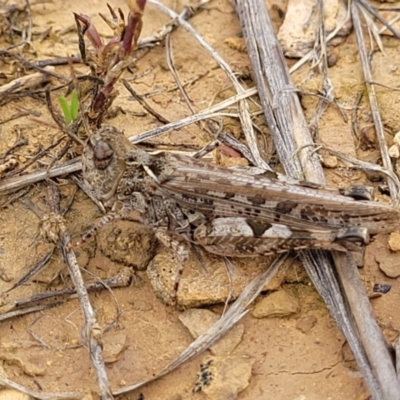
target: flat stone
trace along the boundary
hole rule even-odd
[[[370,257],[375,260],[378,264],[380,270],[387,276],[391,278],[396,278],[400,276],[400,263],[399,254],[390,250],[387,241],[387,237],[381,237],[378,234],[372,244],[366,248],[366,261],[368,258],[368,253],[370,253]]]
[[[274,292],[265,297],[259,302],[256,305],[252,312],[252,316],[256,318],[277,317],[286,317],[298,313],[300,310],[300,304],[297,298],[296,298],[285,290],[281,290]]]
[[[187,328],[194,339],[205,333],[209,329],[220,319],[219,315],[211,311],[203,309],[189,309],[180,314],[179,319],[183,325]],[[221,356],[222,355],[230,355],[241,341],[244,333],[244,328],[243,324],[237,324],[215,344],[209,349],[213,355]]]
[[[388,259],[384,261],[379,263],[379,269],[387,276],[391,278],[396,278],[400,276],[400,261],[395,261],[391,259]]]
[[[308,317],[301,318],[297,321],[296,326],[296,328],[305,334],[311,331],[311,329],[315,326],[317,322],[317,318],[313,316],[306,316]]]
[[[235,356],[217,357],[213,356],[206,359],[202,362],[194,390],[196,392],[202,391],[210,400],[232,400],[236,399],[238,394],[248,386],[251,376],[252,366],[255,361],[247,357]]]
[[[126,335],[121,333],[117,334],[110,334],[103,337],[103,359],[106,364],[113,363],[117,361],[122,357],[123,353],[126,348]]]

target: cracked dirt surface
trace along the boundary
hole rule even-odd
[[[280,285],[299,301],[301,311],[284,318],[255,318],[249,314],[243,319],[244,335],[232,355],[252,359],[252,371],[249,386],[237,396],[241,400],[273,398],[277,400],[368,399],[368,392],[344,340],[324,304],[295,259]],[[117,222],[78,249],[78,260],[88,281],[93,281],[93,275],[103,279],[113,276],[125,266],[141,266],[131,287],[113,290],[122,312],[118,325],[104,334],[104,342],[114,344],[112,363],[106,365],[112,387],[116,389],[152,376],[173,359],[190,344],[193,338],[178,319],[181,312],[165,305],[156,297],[144,269],[148,255],[162,251],[144,230],[136,231],[126,222]],[[0,362],[9,378],[36,390],[47,392],[77,391],[97,393],[96,378],[86,350],[81,345],[80,334],[83,321],[78,301],[73,299],[48,310],[0,322]],[[39,237],[39,220],[20,200],[0,211],[0,292],[7,289],[52,247]],[[31,60],[77,54],[77,36],[67,28],[74,25],[72,11],[89,13],[101,31],[108,31],[96,13],[107,11],[104,2],[96,0],[62,2],[54,0],[45,2],[32,2],[33,32],[42,33],[52,26],[52,32],[45,37],[33,36],[33,47],[24,54]],[[233,95],[226,76],[186,32],[178,30],[171,35],[176,67],[182,82],[195,81],[186,88],[197,110],[205,108],[213,101],[220,101]],[[251,88],[249,62],[239,35],[240,24],[228,0],[214,0],[191,22]],[[140,94],[153,93],[148,99],[157,111],[171,121],[187,116],[189,112],[166,66],[164,45],[152,49],[137,62],[134,72],[125,76]],[[369,291],[370,283],[391,284],[390,293],[371,301],[376,315],[386,337],[391,342],[399,335],[400,319],[397,311],[400,300],[400,286],[397,280],[386,277],[378,268],[384,257],[394,257],[387,249],[387,236],[379,236],[367,247],[364,267],[361,271]],[[141,392],[146,400],[205,399],[204,392],[192,393],[200,365],[210,355],[204,354],[160,380],[122,397],[127,400],[137,400]],[[329,71],[338,100],[349,107],[344,110],[348,115],[357,95],[364,90],[354,37],[350,35],[335,51],[339,60]],[[1,124],[0,154],[11,147],[19,132],[29,143],[16,150],[19,164],[62,136],[57,130],[23,117]],[[372,162],[380,160],[375,146],[362,151],[354,142],[349,122],[344,122],[335,107],[329,107],[320,123],[320,141]],[[49,265],[32,281],[7,294],[3,300],[7,301],[71,285],[65,268],[56,250]],[[114,104],[124,110],[106,121],[125,130],[127,136],[136,135],[159,124],[138,105],[121,86],[120,95]],[[75,238],[101,216],[96,206],[79,190],[66,216],[68,229]],[[375,54],[375,77],[383,84],[391,84],[400,72],[399,44],[394,38],[383,37],[388,55]],[[389,143],[400,127],[399,94],[382,89],[379,93]],[[52,122],[43,101],[37,97],[28,97],[8,103],[0,109],[0,122],[15,114],[19,107],[39,112],[41,121]],[[104,329],[116,319],[115,301],[108,290],[90,294],[100,324]],[[158,142],[203,146],[209,139],[198,126],[193,125],[159,138]],[[326,172],[330,183],[343,187],[352,184],[369,182],[363,172],[347,170],[340,162]],[[144,16],[143,38],[167,22],[167,18],[149,5]],[[305,80],[308,69],[295,74],[294,79],[305,92],[316,91],[321,80],[317,75]],[[42,183],[32,187],[27,197],[45,212],[46,186]],[[20,66],[16,63],[2,63],[1,85],[17,77]],[[276,27],[282,23],[279,10],[285,10],[285,1],[268,4]],[[371,126],[371,118],[364,99],[359,115],[361,128]],[[316,102],[315,97],[303,96],[302,103],[308,118],[312,117]],[[58,180],[64,202],[74,189],[72,181]],[[241,131],[237,121],[227,118],[223,127],[239,138]],[[141,260],[129,258],[132,240],[142,244]],[[179,10],[185,2],[180,0],[165,0],[164,3]],[[84,65],[74,65],[79,74],[88,71]],[[214,312],[222,313],[223,305],[210,307]],[[57,67],[57,71],[68,75],[68,67]],[[123,1],[113,0],[112,6],[124,6]],[[262,125],[261,117],[254,122]],[[2,47],[11,45],[3,41]]]

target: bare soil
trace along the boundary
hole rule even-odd
[[[250,315],[243,319],[244,335],[233,354],[253,359],[252,375],[248,387],[237,396],[241,400],[273,398],[277,400],[368,399],[368,391],[341,334],[320,297],[312,286],[298,262],[294,259],[292,268],[280,285],[299,300],[301,310],[291,317],[257,319]],[[78,301],[71,298],[54,308],[0,322],[0,360],[9,378],[35,390],[46,392],[78,391],[97,394],[96,377],[86,349],[81,346],[82,315]],[[104,341],[119,348],[112,363],[107,364],[108,376],[114,389],[151,377],[189,345],[193,338],[178,319],[181,312],[162,303],[156,296],[145,271],[139,269],[131,287],[114,290],[112,295],[106,290],[90,295],[100,324],[104,328],[116,320],[116,299],[122,312],[117,325],[104,334]],[[24,56],[32,61],[75,54],[78,50],[77,35],[70,27],[74,26],[72,11],[89,14],[103,33],[110,33],[97,12],[107,13],[105,3],[97,0],[54,1],[32,2],[33,32],[32,46],[24,49]],[[86,270],[84,278],[93,282],[93,275],[103,279],[113,276],[125,266],[146,268],[148,258],[161,250],[145,227],[139,231],[128,222],[117,222],[78,250],[80,266]],[[39,236],[40,220],[19,200],[0,211],[0,293],[6,290],[49,250],[51,245]],[[186,88],[197,111],[234,94],[225,75],[191,36],[181,28],[171,35],[176,68],[182,82],[193,82]],[[251,80],[249,61],[240,37],[241,27],[229,0],[213,0],[190,22],[234,69],[249,87],[255,86]],[[190,114],[166,65],[164,45],[152,49],[137,61],[133,74],[124,75],[141,95],[151,93],[147,101],[168,120],[175,121]],[[387,236],[379,236],[367,247],[364,268],[359,271],[365,279],[367,290],[375,283],[392,285],[391,292],[371,301],[377,320],[390,343],[399,335],[400,283],[382,274],[377,263],[393,255],[387,248]],[[339,59],[329,71],[337,98],[349,118],[357,95],[364,90],[354,34],[333,50]],[[202,355],[169,375],[121,398],[128,400],[137,400],[142,392],[145,400],[204,399],[205,394],[192,392],[200,364],[207,355]],[[15,151],[20,166],[41,148],[55,142],[62,134],[53,127],[38,123],[25,116],[1,124],[0,154],[9,149],[21,134],[29,143]],[[368,161],[379,162],[379,157],[374,136],[370,148],[362,150],[351,134],[351,121],[344,122],[337,108],[331,105],[320,122],[320,141]],[[106,122],[125,130],[129,137],[159,125],[121,86],[119,96],[113,105],[120,110]],[[66,269],[56,250],[49,265],[34,280],[3,296],[4,302],[71,285]],[[374,78],[384,85],[394,85],[400,71],[399,42],[389,36],[383,39],[387,54],[374,55]],[[68,229],[77,237],[101,216],[96,206],[79,190],[66,216]],[[378,93],[389,145],[400,124],[399,93],[380,88]],[[53,123],[41,96],[31,96],[15,100],[0,108],[0,122],[5,120],[22,108],[39,113],[41,122]],[[198,126],[193,125],[160,138],[159,142],[181,144],[198,148],[211,140]],[[340,163],[326,172],[330,183],[342,187],[357,183],[370,183],[364,173],[347,169]],[[169,20],[149,5],[144,16],[143,38],[153,32]],[[4,84],[28,72],[17,62],[1,62],[0,84]],[[46,213],[46,184],[33,185],[26,197]],[[315,91],[320,83],[318,75],[307,78],[308,68],[294,75],[294,80],[306,92]],[[364,100],[359,115],[360,128],[367,128],[373,124]],[[64,204],[75,188],[71,181],[58,179]],[[285,1],[268,3],[275,24],[278,28],[282,21],[275,5],[285,11]],[[316,102],[314,97],[303,96],[303,105],[308,119],[313,115]],[[241,132],[238,121],[226,118],[224,128],[240,138]],[[129,245],[143,248],[141,260],[129,258]],[[179,11],[186,1],[164,0],[165,4]],[[77,73],[87,73],[87,66],[74,65]],[[56,67],[57,73],[69,75],[68,67]],[[124,1],[112,0],[113,7],[125,7]],[[4,33],[1,48],[11,45]],[[219,305],[209,308],[221,314],[223,307]],[[261,116],[255,123],[263,126]],[[51,27],[49,35],[40,35]]]

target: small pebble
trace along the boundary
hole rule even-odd
[[[400,157],[400,153],[398,145],[395,144],[390,147],[388,151],[390,157],[393,158],[398,159]]]
[[[395,144],[400,147],[400,132],[397,132],[394,137],[393,140],[394,144]]]
[[[330,68],[336,65],[338,60],[338,54],[333,52],[334,53],[329,54],[328,58],[327,59],[327,63],[329,68]]]
[[[127,339],[126,335],[121,333],[116,333],[118,334],[114,334],[106,335],[103,339],[103,359],[106,364],[113,363],[119,360],[122,356],[126,348],[126,339]]]
[[[309,332],[316,324],[317,323],[317,319],[313,316],[308,316],[298,320],[298,321],[296,324],[296,328],[305,334]]]
[[[377,293],[381,293],[385,294],[389,292],[391,288],[391,285],[385,284],[375,284],[373,287],[373,292]]]
[[[327,154],[323,156],[322,161],[323,166],[324,166],[327,168],[335,168],[338,166],[338,162],[337,157],[329,154]]]
[[[391,251],[396,252],[400,251],[400,233],[398,232],[392,232],[390,235],[388,243],[389,247]]]

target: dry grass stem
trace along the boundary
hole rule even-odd
[[[162,11],[172,18],[176,18],[181,26],[187,30],[202,46],[219,65],[227,75],[239,95],[244,93],[245,91],[230,67],[222,58],[192,26],[184,20],[177,14],[164,5],[155,0],[149,0],[149,3],[157,6]],[[268,164],[262,159],[257,143],[257,139],[253,127],[249,107],[245,100],[240,100],[238,103],[238,110],[242,128],[253,157],[257,166],[268,170],[269,168]]]

